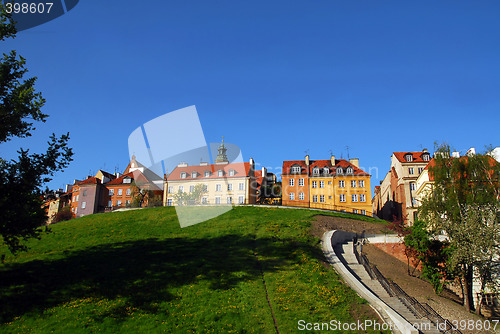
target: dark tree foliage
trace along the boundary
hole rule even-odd
[[[0,157],[0,235],[12,253],[27,249],[22,241],[33,237],[37,238],[42,232],[41,226],[45,225],[47,218],[43,202],[43,185],[51,179],[55,172],[64,169],[72,159],[73,152],[67,145],[69,138],[69,133],[58,138],[53,134],[50,138],[47,151],[42,154],[29,154],[29,150],[20,149],[18,159],[8,161]],[[48,115],[42,113],[41,109],[45,102],[41,94],[34,89],[36,78],[23,79],[27,71],[26,60],[13,51],[0,58],[0,144],[8,141],[15,137],[25,138],[30,136],[35,127],[34,122],[45,122]],[[15,37],[16,30],[9,15],[4,10],[0,3],[0,41]]]

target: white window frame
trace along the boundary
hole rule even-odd
[[[210,177],[210,171],[205,171],[204,176],[206,177]]]
[[[110,196],[114,195],[114,189],[109,189],[109,194]]]
[[[365,187],[365,181],[363,180],[359,180],[358,182],[358,186],[361,187]]]
[[[295,200],[295,193],[289,193],[289,200]]]
[[[341,167],[337,167],[339,168],[336,168],[336,174],[343,175],[343,169]]]
[[[289,180],[289,186],[294,186],[294,180],[295,179],[291,178]]]
[[[129,187],[126,191],[126,195],[131,195],[131,190]]]
[[[241,191],[245,190],[245,185],[242,181],[240,184],[239,182],[239,190]]]
[[[325,203],[325,195],[320,195],[320,203]]]
[[[86,202],[82,202],[81,207],[83,209],[87,208],[86,207]]]
[[[313,170],[313,175],[319,175],[319,168],[318,167],[314,167]]]
[[[317,181],[312,181],[312,188],[317,188]]]
[[[208,202],[208,198],[206,197],[202,197],[202,204],[207,204]]]
[[[232,191],[233,189],[233,184],[232,183],[228,183],[228,188],[227,189],[228,191]]]
[[[108,203],[108,207],[112,207],[113,205],[112,204],[112,200],[109,200]]]
[[[245,197],[243,196],[239,196],[238,199],[238,204],[244,204],[245,202]]]
[[[179,192],[183,193],[184,191],[184,186],[179,186]]]
[[[412,162],[413,160],[413,155],[411,154],[406,154],[405,157],[405,161],[408,162]]]
[[[346,198],[345,194],[340,194],[339,197],[339,201],[342,202],[346,202]]]
[[[339,180],[339,187],[341,188],[345,188],[345,180]]]
[[[410,189],[411,191],[415,191],[416,189],[416,183],[414,182],[410,182]]]
[[[123,190],[122,189],[118,189],[118,194],[120,197],[123,193]]]
[[[229,172],[229,176],[234,176],[235,174],[235,170],[234,169],[230,169]]]
[[[292,171],[290,172],[295,173],[300,173],[301,171],[301,167],[299,166],[294,166],[293,168],[292,166]]]
[[[352,194],[351,199],[352,202],[358,202],[358,195],[356,194]]]
[[[362,215],[366,215],[366,210],[362,209],[361,212]]]
[[[366,195],[364,194],[360,194],[359,197],[359,201],[362,202],[366,202]]]
[[[173,199],[172,198],[168,198],[167,201],[167,206],[173,206]]]
[[[185,172],[181,172],[180,177],[183,179],[187,178],[187,173]]]
[[[409,175],[414,175],[414,169],[415,168],[412,167],[408,168]]]
[[[302,192],[300,193],[299,194],[299,200],[304,200],[304,193]]]
[[[118,200],[117,202],[117,206],[121,206],[122,203],[121,200]]]
[[[319,183],[319,188],[324,188],[325,184],[324,185],[324,181],[321,180]]]
[[[224,174],[223,170],[218,170],[217,175],[219,176],[217,177],[222,177]]]
[[[354,188],[357,186],[356,183],[356,181],[355,180],[351,180],[351,187]]]
[[[316,195],[311,196],[313,197],[313,203],[317,203],[318,201],[318,196]]]
[[[215,204],[221,204],[221,198],[222,197],[219,196],[215,197]]]
[[[356,214],[358,214],[358,209],[353,209],[353,213]]]
[[[423,154],[422,157],[424,161],[430,161],[430,155],[428,154]]]
[[[297,181],[299,181],[298,184],[300,186],[304,186],[304,180],[305,179],[301,178]]]
[[[189,187],[189,191],[191,194],[194,190],[195,186],[194,185],[190,185]]]
[[[231,196],[228,196],[226,200],[227,202],[227,204],[233,204],[233,201]]]
[[[221,190],[222,188],[221,184],[216,184],[215,192],[216,191],[223,191]]]

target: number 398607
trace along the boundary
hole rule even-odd
[[[11,3],[7,2],[5,5],[7,13],[12,13],[16,14],[20,13],[25,14],[31,13],[32,14],[38,14],[49,13],[54,3],[16,3],[18,2]]]

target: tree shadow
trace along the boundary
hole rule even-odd
[[[64,258],[51,260],[37,260],[25,263],[7,265],[0,269],[0,321],[4,323],[28,312],[42,313],[46,309],[77,299],[91,297],[111,299],[123,298],[129,306],[140,309],[145,312],[155,313],[159,303],[177,298],[170,290],[173,288],[202,281],[207,281],[211,290],[230,289],[242,281],[250,281],[261,277],[260,267],[266,272],[276,271],[287,265],[295,256],[293,252],[299,247],[313,256],[318,257],[318,250],[309,245],[292,240],[277,240],[273,238],[255,238],[254,236],[227,235],[218,237],[198,239],[194,238],[150,239],[107,244],[68,253]],[[122,309],[109,310],[118,321],[126,319],[127,315]]]

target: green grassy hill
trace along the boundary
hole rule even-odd
[[[318,212],[306,210],[274,209],[239,207],[209,221],[181,229],[173,208],[160,208],[92,215],[51,226],[52,232],[29,242],[30,251],[13,258],[4,247],[0,248],[0,255],[6,254],[5,264],[0,267],[0,332],[9,333],[21,332],[46,333],[50,332],[81,333],[97,332],[118,333],[154,332],[163,333],[276,333],[274,317],[281,333],[297,332],[298,321],[315,322],[328,322],[332,320],[347,322],[373,317],[366,304],[351,290],[339,281],[337,274],[323,263],[318,240],[309,234],[310,221]]]

